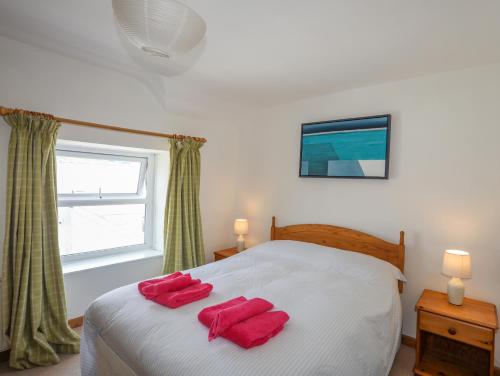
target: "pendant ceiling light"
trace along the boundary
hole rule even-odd
[[[119,24],[129,41],[138,48],[149,54],[169,58],[176,54],[186,53],[195,47],[204,37],[206,30],[206,25],[203,19],[191,8],[175,0],[112,0],[114,13]]]

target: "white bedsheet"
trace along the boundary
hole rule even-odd
[[[179,375],[185,376],[268,375],[369,375],[380,376],[388,374],[399,345],[401,325],[401,306],[396,279],[404,279],[399,270],[390,264],[369,256],[306,243],[290,241],[275,241],[262,244],[230,258],[190,270],[192,276],[215,285],[209,298],[172,310],[144,299],[138,292],[136,283],[117,289],[98,298],[86,312],[82,343],[82,376],[122,374],[142,376]],[[288,312],[291,318],[281,333],[263,346],[245,350],[221,337],[209,343],[207,339],[208,331],[197,319],[198,312],[203,308],[242,295],[248,298],[261,297],[269,300],[279,309]],[[107,366],[103,372],[102,364]]]

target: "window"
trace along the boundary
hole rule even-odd
[[[64,261],[84,257],[150,248],[152,241],[152,224],[153,172],[154,155],[138,154],[114,150],[106,151],[97,149],[58,147],[56,153],[57,162],[58,218],[60,252]]]

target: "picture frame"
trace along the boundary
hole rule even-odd
[[[299,170],[299,177],[328,178],[355,179],[389,179],[391,118],[390,114],[379,115],[305,123],[301,124],[301,138]]]

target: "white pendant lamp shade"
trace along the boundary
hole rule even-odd
[[[150,54],[167,58],[179,53],[186,53],[196,46],[204,37],[206,30],[206,25],[203,19],[193,10],[187,6],[175,0],[112,0],[114,13],[119,24],[129,41],[138,48]]]

